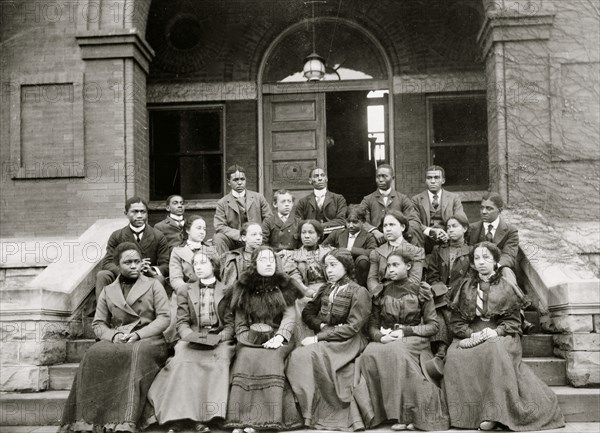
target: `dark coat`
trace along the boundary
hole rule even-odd
[[[387,206],[384,202],[384,198],[378,190],[363,198],[361,205],[367,211],[365,229],[369,230],[374,227],[381,231],[385,212],[388,210],[400,210],[409,221],[409,227],[407,228],[413,239],[412,242],[417,245],[423,246],[423,236],[421,228],[421,221],[413,203],[409,197],[393,189],[388,197]]]
[[[275,214],[265,219],[262,224],[263,238],[263,243],[272,247],[277,251],[284,249],[294,250],[300,247],[300,240],[298,234],[298,226],[300,219],[290,213],[285,223],[280,218],[276,212]]]
[[[517,228],[509,224],[500,216],[500,220],[496,231],[494,235],[493,243],[501,250],[501,257],[499,262],[499,266],[506,266],[515,269],[519,244],[519,237]],[[485,235],[485,231],[483,228],[483,223],[481,221],[470,224],[469,233],[469,245],[473,246],[486,240]]]
[[[177,330],[181,338],[193,332],[199,332],[200,296],[200,289],[199,282],[195,281],[186,287],[177,294]],[[220,333],[221,337],[221,341],[233,340],[234,331],[233,326],[234,319],[229,305],[230,299],[225,297],[225,286],[217,280],[215,286],[214,299],[219,325],[216,329],[210,329],[210,333]]]
[[[216,233],[222,233],[231,239],[236,241],[240,241],[240,227],[241,229],[239,210],[236,198],[230,192],[218,201],[214,217],[214,227]],[[261,224],[264,219],[272,215],[271,209],[264,196],[256,192],[246,190],[246,214],[248,222],[253,222]]]
[[[354,259],[361,255],[364,255],[368,257],[371,251],[377,248],[377,242],[375,236],[363,229],[359,233],[354,243],[351,252]],[[347,228],[342,230],[335,230],[324,240],[323,245],[330,245],[336,248],[347,248],[349,232]]]
[[[347,209],[347,204],[345,199],[342,195],[334,193],[328,190],[325,196],[322,209],[324,218],[323,225],[326,228],[346,225],[345,224],[345,216]],[[317,211],[318,207],[314,193],[310,193],[298,201],[294,209],[295,216],[301,220],[312,219],[316,219]]]
[[[114,249],[120,244],[124,242],[130,242],[138,245],[142,253],[142,258],[149,258],[152,266],[158,267],[162,276],[166,278],[169,274],[169,258],[170,250],[164,234],[147,224],[141,240],[138,244],[129,225],[112,233],[107,244],[107,250],[102,262],[102,269],[111,271],[115,277],[120,273],[118,266],[113,263],[113,257]]]
[[[449,191],[443,190],[442,192],[440,205],[441,211],[441,217],[444,222],[454,215],[460,215],[468,221],[460,199],[458,195]],[[430,204],[428,191],[424,191],[412,197],[412,200],[420,219],[422,233],[426,228],[430,227]]]
[[[164,234],[168,244],[171,249],[182,244],[184,235],[184,231],[183,227],[175,220],[174,220],[168,215],[164,220],[159,222],[153,227]]]
[[[392,251],[388,241],[374,250],[370,254],[370,266],[367,281],[367,287],[373,296],[377,296],[382,290],[386,279],[387,257]],[[425,257],[424,249],[411,244],[404,240],[401,249],[413,257],[413,264],[408,274],[408,279],[417,285],[421,282],[423,270],[423,264]]]

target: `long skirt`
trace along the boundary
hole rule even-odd
[[[101,432],[105,429],[109,429],[134,432],[138,432],[138,423],[143,412],[148,390],[167,357],[167,350],[165,342],[161,336],[141,340],[131,344],[124,344],[101,341],[89,348],[81,362],[64,409],[60,432],[86,431]]]
[[[302,319],[302,312],[307,304],[312,298],[310,297],[304,297],[295,301],[296,319],[296,326],[294,334],[294,341],[296,346],[300,345],[303,339],[307,337],[311,337],[316,334],[306,325]],[[309,290],[314,290],[315,292],[325,283],[321,282],[312,283],[307,286]]]
[[[204,349],[199,345],[180,340],[175,347],[175,354],[156,377],[148,392],[148,400],[151,406],[145,425],[150,425],[156,422],[163,424],[173,421],[182,420],[191,420],[197,422],[208,422],[215,418],[225,418],[229,391],[229,382],[230,364],[235,354],[235,347],[233,342],[222,342],[213,349]]]
[[[302,426],[302,421],[297,410],[293,394],[284,374],[285,364],[286,359],[293,348],[293,344],[286,344],[277,349],[270,349],[250,347],[237,344],[236,357],[232,369],[232,378],[225,426],[230,428],[247,427],[281,430],[295,428]]]
[[[460,349],[456,339],[448,350],[444,371],[444,385],[449,406],[450,422],[453,427],[464,428],[478,428],[481,421],[497,421],[513,431],[523,431],[551,429],[565,426],[556,396],[550,388],[539,379],[528,366],[523,363],[520,336],[496,337],[472,348]]]
[[[361,379],[354,391],[354,398],[360,410],[367,429],[389,420],[404,424],[413,424],[418,430],[446,430],[450,427],[445,397],[441,389],[425,377],[420,366],[420,354],[426,351],[431,353],[429,338],[410,336],[385,344],[374,342],[370,343],[360,357],[360,367]]]
[[[291,354],[286,371],[288,379],[300,406],[305,425],[310,428],[329,430],[343,430],[350,431],[364,428],[360,413],[352,398],[352,390],[358,374],[355,370],[355,360],[366,346],[366,338],[360,333],[345,341],[337,342],[328,342],[324,341],[298,348]]]

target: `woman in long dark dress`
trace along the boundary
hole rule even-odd
[[[393,251],[387,258],[388,268],[387,272],[389,280],[378,297],[373,302],[373,310],[369,323],[369,334],[372,340],[360,357],[361,381],[354,391],[354,398],[360,408],[365,424],[368,428],[374,427],[385,421],[394,420],[393,430],[446,430],[449,426],[449,419],[444,395],[440,387],[426,376],[423,371],[425,360],[433,358],[430,346],[430,338],[438,331],[438,322],[433,299],[423,299],[418,285],[408,280],[408,273],[412,265],[412,256],[400,251]]]
[[[315,336],[305,337],[302,341],[302,347],[295,350],[291,354],[286,371],[287,376],[300,406],[305,426],[312,428],[331,430],[356,430],[364,428],[361,417],[352,399],[352,390],[355,379],[355,360],[367,345],[367,340],[362,330],[370,315],[372,304],[369,292],[353,280],[354,272],[354,263],[351,253],[346,249],[332,251],[324,256],[324,262],[328,283],[321,286],[313,299],[309,301],[302,314],[303,321],[315,332]]]
[[[175,354],[156,377],[148,393],[149,411],[146,423],[149,425],[155,422],[170,426],[169,433],[177,432],[189,425],[193,431],[206,433],[210,430],[206,424],[217,419],[224,419],[228,400],[230,364],[235,352],[233,322],[229,301],[225,296],[224,286],[214,275],[218,265],[215,257],[198,250],[193,256],[192,263],[196,276],[195,281],[179,289],[177,295],[177,329],[180,339],[175,347]],[[211,345],[203,345],[205,341]]]
[[[302,425],[292,394],[284,374],[285,361],[293,347],[292,343],[296,325],[295,300],[303,296],[289,277],[278,269],[279,264],[272,247],[260,246],[252,254],[249,268],[244,271],[232,289],[231,307],[235,317],[235,332],[238,343],[236,349],[236,357],[232,367],[231,386],[227,411],[226,426],[234,428],[234,433],[251,433],[258,429],[288,429]]]
[[[490,242],[482,242],[475,246],[472,257],[475,272],[467,278],[461,280],[451,289],[452,297],[448,307],[452,310],[450,326],[454,340],[447,353],[444,371],[444,386],[448,402],[452,405],[450,409],[450,420],[453,427],[492,430],[501,425],[513,431],[526,431],[558,428],[564,426],[564,421],[555,393],[537,377],[529,367],[522,362],[520,309],[522,305],[521,291],[504,277],[498,265],[501,255],[500,250]]]
[[[122,243],[115,248],[114,258],[121,271],[115,282],[105,287],[99,297],[93,324],[94,332],[100,341],[89,348],[81,362],[64,409],[60,432],[100,432],[104,431],[125,432],[137,432],[148,390],[167,357],[167,347],[162,334],[169,324],[169,303],[165,290],[157,280],[141,275],[144,265],[138,245],[131,243]]]

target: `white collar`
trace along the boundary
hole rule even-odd
[[[182,216],[175,215],[171,213],[170,212],[169,217],[172,219],[179,222],[184,221],[184,217]]]
[[[132,231],[138,234],[144,231],[146,226],[145,224],[141,227],[140,228],[134,227],[130,224],[129,226]]]
[[[499,223],[500,217],[498,216],[494,221],[490,223],[486,222],[485,221],[484,226],[486,233],[488,230],[488,226],[491,224],[495,233],[496,229],[497,230]]]
[[[357,232],[354,234],[353,234],[349,232],[349,237],[357,238],[356,237],[362,232],[360,231],[358,232]]]
[[[280,220],[284,221],[284,217],[286,222],[290,217],[291,213],[286,216],[284,216],[280,213],[278,211],[278,216],[280,219]]]
[[[200,279],[200,283],[207,286],[211,284],[215,283],[216,279],[216,278],[213,274],[213,276],[207,279]]]
[[[246,190],[245,190],[241,193],[236,192],[235,190],[231,190],[231,194],[236,198],[245,198],[246,194]]]
[[[327,192],[327,188],[325,188],[321,190],[317,190],[315,189],[313,190],[315,197],[320,198],[325,196]]]
[[[393,188],[391,186],[389,189],[385,190],[378,189],[379,193],[384,196],[389,196],[391,193]]]
[[[431,191],[427,190],[427,191],[429,198],[430,202],[434,201],[433,200],[433,193]],[[440,190],[437,194],[438,201],[441,201],[442,193],[443,190],[441,188]]]

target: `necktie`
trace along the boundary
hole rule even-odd
[[[284,224],[287,220],[287,216],[281,216],[281,220]]]
[[[324,198],[324,196],[318,196],[317,198],[316,196],[316,201],[317,205],[319,208],[320,210],[323,206]]]
[[[480,317],[484,315],[483,312],[483,292],[478,284],[477,291],[476,311],[476,315]]]
[[[244,197],[237,197],[236,199],[240,213],[244,215],[244,219],[245,217],[246,210],[245,207],[245,201]]]
[[[143,231],[141,232],[133,232],[135,238],[138,243],[142,240],[141,239]]]
[[[437,193],[434,193],[433,196],[432,206],[434,210],[437,210],[439,206],[438,196]]]
[[[488,228],[486,235],[486,240],[489,242],[493,242],[493,233],[492,235],[493,225],[489,223]]]
[[[384,205],[387,206],[388,201],[389,197],[389,193],[382,193],[383,201],[384,201]]]

